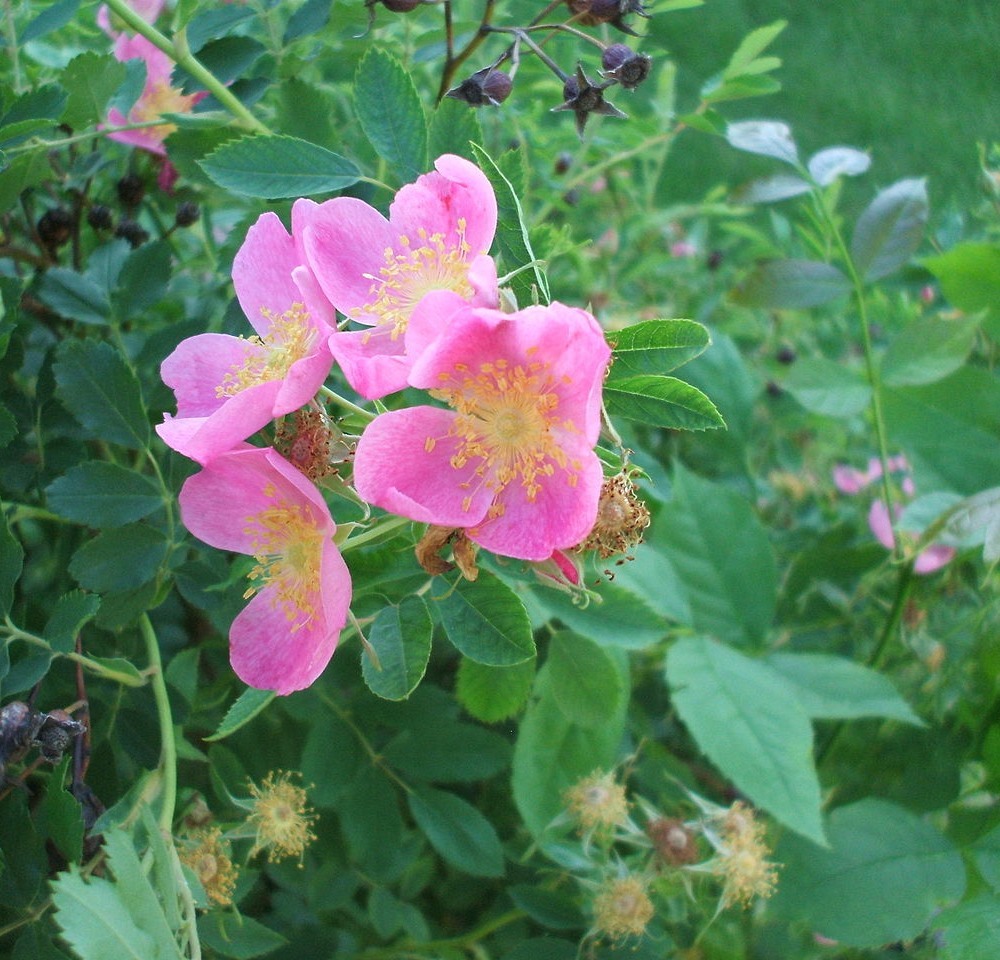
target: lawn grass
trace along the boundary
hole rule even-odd
[[[871,150],[874,159],[870,177],[881,186],[904,176],[930,176],[931,196],[938,203],[969,203],[977,193],[977,143],[1000,139],[1000,4],[990,0],[708,0],[703,7],[653,18],[650,30],[665,43],[680,67],[681,108],[692,103],[699,83],[720,69],[747,31],[782,18],[789,24],[770,49],[784,61],[777,75],[784,89],[777,95],[722,105],[727,118],[773,118],[788,121],[805,153],[837,142]],[[737,182],[748,170],[745,157],[734,156],[724,145],[691,136],[679,142],[667,169],[681,198],[694,198],[715,182]]]

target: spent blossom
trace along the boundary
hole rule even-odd
[[[404,388],[415,358],[406,335],[412,313],[425,295],[433,291],[448,290],[462,300],[490,308],[498,305],[496,266],[488,254],[496,228],[497,206],[492,187],[478,167],[461,157],[446,154],[437,159],[434,170],[400,189],[390,207],[388,219],[368,204],[356,198],[340,197],[305,207],[304,242],[307,259],[329,301],[342,313],[368,329],[336,332],[330,337],[330,349],[352,387],[365,398],[374,399]]]
[[[186,481],[179,496],[182,521],[195,537],[217,548],[251,555],[257,561],[248,575],[251,584],[244,595],[250,601],[230,627],[230,660],[237,675],[250,686],[286,694],[309,686],[323,671],[334,651],[346,619],[351,595],[351,580],[346,566],[332,539],[337,530],[319,490],[275,450],[245,446],[216,457]]]
[[[332,311],[305,265],[296,236],[298,205],[293,209],[293,237],[288,234],[276,215],[265,212],[251,228],[233,263],[233,279],[238,299],[257,336],[247,338],[211,333],[197,335],[182,341],[161,366],[162,380],[175,391],[178,415],[168,416],[156,430],[167,445],[201,464],[234,447],[275,418],[299,409],[313,398],[328,374],[333,362],[328,345]]]
[[[269,861],[274,862],[286,857],[297,857],[301,860],[306,848],[315,837],[312,827],[317,817],[308,805],[306,791],[292,782],[292,774],[282,770],[276,773],[271,771],[259,786],[251,781],[249,788],[253,799],[248,820],[257,833],[251,855],[266,850]]]
[[[464,304],[455,310],[449,294],[430,295],[414,310],[409,333],[418,354],[408,381],[448,407],[424,405],[383,413],[368,425],[355,452],[355,483],[358,494],[370,503],[416,521],[465,530],[468,538],[496,554],[534,561],[548,560],[555,550],[576,546],[594,526],[603,476],[594,448],[600,429],[601,387],[610,352],[598,322],[587,312],[555,302],[509,314]],[[447,315],[448,336],[437,336],[443,314]]]

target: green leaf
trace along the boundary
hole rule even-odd
[[[528,700],[535,676],[535,662],[534,657],[516,665],[504,667],[487,666],[463,656],[459,665],[455,693],[457,700],[470,715],[484,723],[496,723],[516,715]]]
[[[196,54],[210,41],[230,34],[235,26],[254,16],[253,11],[241,6],[229,6],[221,9],[209,10],[196,14],[186,26],[186,37],[191,52]]]
[[[488,571],[481,570],[475,583],[462,579],[436,604],[446,634],[453,645],[467,657],[480,663],[495,666],[509,666],[534,658],[535,647],[529,620],[522,601],[501,581]]]
[[[433,623],[422,597],[409,596],[398,605],[387,606],[380,611],[369,629],[368,640],[378,659],[377,667],[367,651],[362,651],[362,671],[365,682],[375,695],[390,700],[401,700],[407,698],[423,677],[430,656]]]
[[[96,438],[132,449],[142,449],[149,444],[149,425],[145,406],[137,378],[120,354],[110,344],[87,340],[65,340],[58,348],[54,370],[59,398],[67,408]]]
[[[78,862],[81,858],[84,833],[84,825],[80,802],[63,785],[66,780],[67,770],[72,758],[66,754],[51,776],[47,779],[45,796],[38,812],[40,830],[55,846],[67,862]]]
[[[952,373],[962,365],[972,348],[979,326],[976,318],[945,319],[941,317],[929,317],[916,320],[905,327],[890,344],[882,359],[881,370],[883,383],[893,386],[917,385],[935,382]]]
[[[750,69],[757,58],[787,26],[787,20],[779,20],[754,30],[743,39],[737,49],[731,57],[724,72],[724,77],[729,80],[742,75]]]
[[[625,692],[620,675],[611,656],[599,645],[583,636],[560,630],[550,640],[547,663],[552,694],[559,707],[570,721],[580,726],[591,728],[610,721],[619,711]]]
[[[1000,827],[999,825],[978,838],[971,846],[970,851],[981,876],[995,892],[1000,892]]]
[[[751,180],[737,188],[731,196],[736,203],[765,203],[776,202],[806,193],[812,189],[809,183],[797,175],[781,172],[772,175]]]
[[[416,822],[432,846],[446,862],[468,874],[480,877],[498,877],[504,875],[504,859],[503,850],[493,825],[474,807],[454,794],[429,788],[423,788],[408,794],[409,808]]]
[[[466,723],[442,720],[422,725],[419,730],[407,729],[398,734],[382,751],[387,762],[407,778],[435,782],[468,782],[489,779],[510,764],[511,749],[507,739],[494,732]]]
[[[586,922],[574,898],[567,893],[529,884],[519,884],[509,888],[508,893],[515,905],[526,912],[535,921],[545,927],[558,930],[577,930],[585,927]]]
[[[323,28],[329,22],[333,0],[306,0],[306,2],[289,17],[285,32],[281,44],[286,45],[297,39],[314,34]]]
[[[781,84],[769,76],[743,75],[724,82],[720,76],[704,84],[700,95],[707,103],[714,104],[734,100],[767,95],[778,92],[781,88]],[[705,114],[688,115],[693,122],[689,125],[708,134],[722,134],[726,126],[725,121],[717,114],[707,118]],[[689,122],[686,116],[684,122]]]
[[[546,305],[552,300],[547,277],[532,248],[524,213],[509,171],[510,165],[525,162],[518,151],[501,167],[479,144],[473,144],[473,151],[480,166],[492,185],[497,198],[498,221],[495,245],[502,259],[505,268],[509,273],[531,264],[530,268],[519,272],[510,278],[509,285],[520,307],[529,306],[537,300]]]
[[[820,186],[827,186],[843,175],[854,176],[862,174],[869,169],[871,161],[870,155],[854,148],[837,146],[822,150],[813,155],[808,162],[808,169],[814,181]]]
[[[762,641],[771,625],[777,598],[777,573],[772,550],[766,533],[749,504],[736,492],[701,479],[678,466],[675,476],[673,498],[660,513],[657,522],[669,535],[657,540],[657,545],[672,563],[687,592],[694,627],[699,631],[738,645],[756,644]]]
[[[667,675],[673,705],[703,752],[739,790],[789,828],[821,844],[824,840],[820,812],[820,790],[812,755],[812,729],[808,717],[791,688],[780,675],[758,660],[751,659],[711,639],[692,637],[677,641],[667,655]]]
[[[945,529],[960,539],[972,536],[978,532],[982,534],[984,546],[983,558],[985,563],[992,564],[1000,560],[1000,487],[995,487],[976,494],[960,502],[951,514]]]
[[[69,93],[67,105],[61,119],[63,123],[77,129],[85,128],[105,119],[106,107],[112,96],[126,79],[126,67],[111,54],[99,54],[95,52],[84,52],[73,58],[61,73],[60,83]]]
[[[817,653],[773,653],[765,661],[794,688],[797,698],[810,717],[824,719],[852,719],[862,717],[881,717],[919,726],[925,725],[902,697],[888,678],[862,665],[836,656]]]
[[[234,910],[213,910],[198,917],[198,932],[201,943],[220,956],[242,960],[263,956],[287,944],[286,938],[257,921]]]
[[[994,319],[1000,319],[1000,243],[965,242],[959,244],[942,254],[925,259],[921,263],[939,279],[944,296],[956,307],[969,314],[985,310]],[[1000,336],[1000,329],[993,335]]]
[[[100,606],[100,597],[75,590],[61,597],[56,603],[42,633],[52,649],[62,653],[74,650],[76,638],[83,626],[95,616]]]
[[[849,947],[874,947],[890,942],[913,939],[927,927],[939,907],[961,898],[966,881],[962,858],[949,841],[931,825],[900,806],[884,801],[870,798],[832,812],[828,822],[829,849],[824,850],[790,835],[785,837],[774,855],[783,864],[778,891],[768,907],[778,919],[808,923],[810,928]]]
[[[803,309],[827,303],[849,294],[852,288],[849,280],[841,271],[829,264],[818,261],[800,260],[772,260],[758,264],[730,294],[733,301],[744,306],[772,309]]]
[[[212,742],[221,740],[229,736],[247,724],[266,708],[276,696],[274,691],[257,689],[248,687],[230,707],[218,728],[212,735],[204,737],[205,741]]]
[[[250,37],[229,35],[206,43],[198,52],[198,61],[221,82],[228,85],[242,77],[265,52],[267,48],[258,41]],[[177,66],[174,73],[174,85],[178,85],[184,94],[191,94],[201,89],[200,82]]]
[[[399,809],[395,787],[379,769],[365,760],[357,777],[337,803],[337,816],[352,860],[371,877],[377,880],[397,878],[400,870],[398,866],[403,838],[403,824]]]
[[[995,960],[997,945],[1000,941],[1000,900],[987,894],[983,894],[942,911],[933,919],[934,941],[940,942],[941,960]]]
[[[668,429],[707,430],[725,426],[723,419],[710,399],[696,387],[674,377],[641,374],[608,380],[604,389],[604,400],[610,415]]]
[[[307,196],[340,190],[357,182],[361,175],[355,164],[350,160],[313,143],[293,137],[283,136],[251,136],[222,144],[197,164],[216,184],[240,195],[270,199]]]
[[[136,589],[154,580],[167,555],[169,545],[163,533],[148,525],[137,523],[104,531],[78,548],[69,563],[69,571],[84,588],[101,593],[114,593]]]
[[[80,4],[80,0],[56,0],[30,21],[17,37],[17,44],[22,45],[47,35],[71,22],[75,17]]]
[[[432,114],[429,130],[428,154],[431,158],[446,153],[453,153],[475,162],[475,157],[472,144],[483,142],[483,132],[476,111],[470,109],[468,104],[452,99],[446,98],[439,103]]]
[[[793,139],[790,128],[780,121],[761,120],[730,123],[726,129],[726,139],[732,147],[744,151],[771,157],[793,165],[798,165],[797,148]]]
[[[854,369],[822,357],[806,357],[796,361],[781,385],[804,407],[811,412],[827,416],[845,418],[853,417],[866,409],[871,400],[871,388]]]
[[[702,353],[712,342],[706,326],[694,321],[682,319],[644,321],[625,328],[610,335],[613,349],[613,360],[608,379],[617,380],[633,375],[650,374],[666,374]]]
[[[857,221],[851,244],[851,256],[858,273],[868,280],[876,280],[894,272],[907,263],[920,244],[929,213],[925,179],[905,179],[897,182],[879,193]]]
[[[14,588],[22,572],[24,552],[19,542],[13,535],[9,527],[6,515],[0,510],[0,615],[7,615],[11,611],[14,597]]]
[[[135,471],[116,464],[102,461],[92,461],[79,464],[45,488],[49,508],[69,520],[89,527],[108,528],[120,526],[143,518],[164,506],[163,494],[151,479]]]
[[[81,323],[95,325],[107,325],[110,317],[110,304],[104,291],[91,279],[70,269],[55,267],[46,271],[39,285],[38,292],[39,298],[54,311],[64,317]]]
[[[354,82],[354,103],[363,132],[379,156],[385,160],[404,181],[411,181],[427,170],[427,124],[420,98],[409,73],[394,56],[375,46],[370,46],[358,66]]]
[[[112,298],[116,315],[122,320],[131,320],[140,317],[163,298],[171,275],[171,252],[169,244],[164,240],[143,245],[129,254],[117,277],[117,287]]]
[[[51,172],[47,152],[39,150],[19,156],[3,169],[0,178],[0,213],[5,212],[15,203],[22,192],[43,182]]]

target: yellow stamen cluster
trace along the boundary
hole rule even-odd
[[[452,371],[441,374],[442,388],[431,391],[431,395],[446,402],[459,413],[448,433],[461,441],[450,461],[452,468],[462,469],[471,461],[478,461],[474,474],[476,482],[498,493],[518,478],[529,502],[535,500],[546,478],[554,475],[557,467],[564,471],[569,486],[575,486],[581,465],[578,461],[570,461],[553,436],[554,427],[570,432],[576,429],[572,421],[561,421],[558,415],[559,399],[547,363],[530,362],[524,366],[499,359],[482,363],[475,370],[458,363]],[[489,515],[498,517],[503,511],[503,504],[494,504]],[[424,449],[432,451],[437,438],[427,437]],[[465,498],[464,507],[469,509],[472,495]],[[465,481],[463,486],[471,489],[473,481]]]
[[[309,321],[309,316],[302,303],[296,303],[279,316],[266,308],[260,310],[268,322],[268,333],[263,337],[250,337],[247,342],[264,349],[247,351],[244,361],[227,372],[216,389],[216,395],[220,398],[231,397],[250,387],[274,380],[283,379],[295,362],[309,355],[316,337],[316,331]]]
[[[628,804],[624,786],[617,782],[613,773],[604,773],[596,771],[565,791],[563,797],[568,811],[583,832],[604,828],[609,828],[624,824],[628,818]]]
[[[650,514],[644,503],[636,497],[634,484],[626,473],[620,473],[604,480],[600,496],[596,521],[589,535],[579,546],[578,550],[596,550],[602,559],[625,552],[642,542],[644,532],[650,521]]]
[[[723,847],[720,851],[716,871],[724,878],[723,901],[725,907],[739,902],[746,906],[756,897],[766,898],[770,896],[777,881],[777,864],[767,859],[770,850],[764,838],[764,826],[756,818],[752,810],[738,800],[724,815],[721,826]]]
[[[256,836],[251,855],[267,849],[269,861],[273,862],[289,856],[301,859],[307,846],[316,836],[311,828],[317,817],[307,803],[307,796],[304,789],[290,782],[293,775],[287,772],[270,772],[260,786],[250,782],[250,790],[254,804],[247,820],[256,828]]]
[[[323,540],[323,535],[303,506],[275,499],[274,504],[247,518],[246,534],[251,537],[254,560],[258,561],[248,575],[251,585],[243,595],[246,600],[265,586],[273,588],[273,603],[281,607],[293,630],[299,629],[310,621],[316,613]],[[269,497],[276,497],[273,487],[265,491]]]
[[[195,95],[185,95],[178,88],[172,87],[165,79],[154,82],[130,111],[130,121],[137,123],[151,122],[168,113],[186,113],[191,111],[195,100]],[[166,123],[149,128],[146,132],[162,141],[177,129],[176,124]]]
[[[629,936],[641,936],[655,913],[654,907],[646,891],[645,884],[636,876],[627,876],[613,880],[601,889],[594,900],[595,927],[598,932],[615,939],[623,939]]]
[[[191,845],[180,849],[179,854],[181,861],[192,869],[204,889],[209,900],[216,905],[225,906],[231,905],[236,883],[238,872],[231,859],[229,845],[222,838],[221,830],[216,826],[195,832],[191,839]]]
[[[428,234],[422,227],[418,232],[418,244],[414,246],[408,236],[400,236],[397,248],[387,247],[384,252],[384,264],[378,275],[368,277],[373,281],[369,293],[372,298],[368,303],[357,308],[357,312],[377,315],[379,325],[391,327],[391,337],[395,340],[405,332],[412,311],[427,293],[438,290],[451,290],[468,300],[475,294],[468,277],[468,256],[471,248],[465,239],[466,219],[459,219],[457,223],[458,243],[449,245],[441,233]]]

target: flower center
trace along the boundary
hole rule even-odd
[[[257,562],[248,575],[251,584],[243,596],[247,599],[265,586],[274,588],[272,604],[281,607],[293,631],[307,624],[315,616],[322,550],[323,536],[303,506],[276,499],[272,505],[247,518],[245,532],[250,536],[254,558]],[[276,491],[270,486],[264,493],[274,499]]]
[[[373,282],[368,293],[372,299],[356,311],[377,315],[377,325],[388,328],[394,341],[405,332],[412,311],[426,294],[438,290],[451,290],[468,300],[473,296],[474,290],[469,280],[467,258],[471,248],[465,239],[466,221],[463,217],[457,221],[458,243],[448,246],[442,233],[428,234],[423,228],[418,231],[419,244],[415,247],[408,236],[400,236],[397,248],[387,247],[384,252],[385,262],[378,275],[365,275]]]
[[[497,494],[518,479],[529,501],[535,500],[546,478],[554,475],[557,467],[565,471],[570,486],[576,485],[580,462],[569,460],[553,434],[553,428],[575,431],[574,422],[560,420],[558,414],[559,398],[547,363],[530,362],[525,366],[499,359],[481,364],[475,372],[463,364],[456,364],[453,370],[441,374],[442,388],[431,391],[431,395],[448,403],[458,414],[448,434],[459,439],[458,448],[449,461],[453,469],[463,469],[470,460],[479,461],[473,477]],[[493,517],[503,514],[503,504],[493,503],[489,515]],[[437,440],[428,436],[424,449],[432,450]],[[472,495],[464,500],[464,509],[470,509]],[[465,481],[462,486],[471,487],[474,481]]]
[[[246,341],[259,349],[248,351],[242,363],[233,366],[225,375],[222,381],[216,388],[216,395],[220,398],[231,397],[250,387],[266,382],[284,378],[294,363],[308,355],[316,338],[316,331],[309,321],[309,316],[302,303],[296,303],[278,317],[266,308],[261,308],[262,315],[269,321],[269,331],[264,337],[252,336]]]

